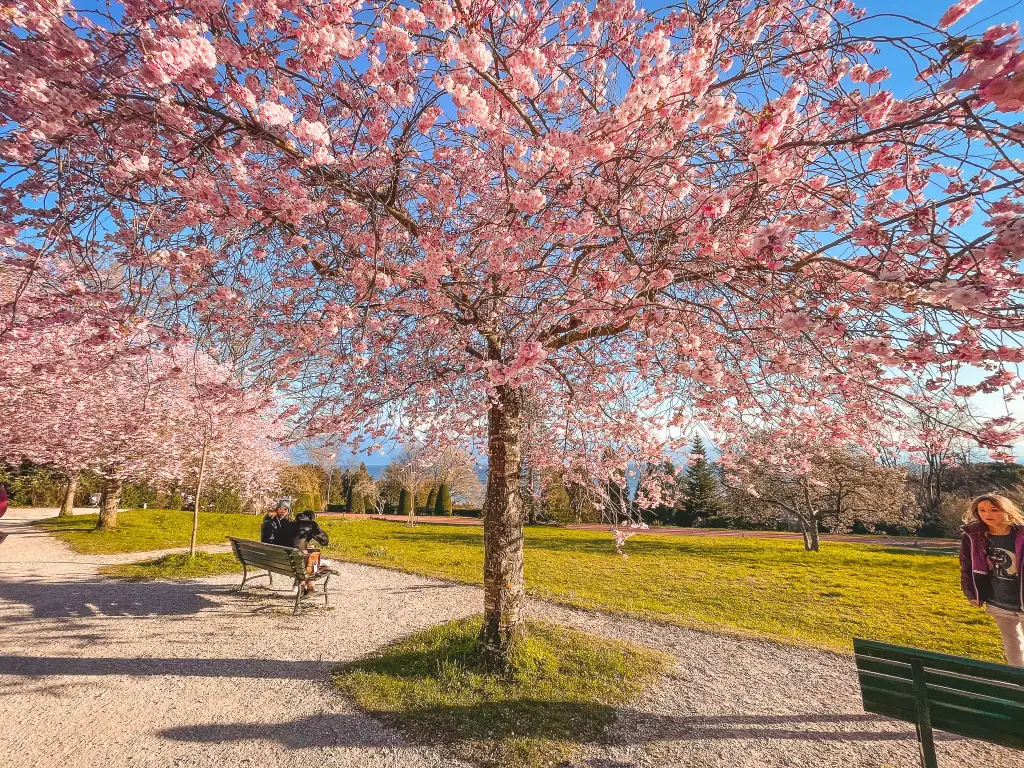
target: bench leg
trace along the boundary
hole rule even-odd
[[[324,595],[325,607],[328,607],[328,585],[330,578],[331,574],[329,572],[323,583],[322,587]]]
[[[300,604],[303,594],[302,583],[296,579],[295,585],[296,589],[296,597],[294,606],[293,611],[293,615],[297,614],[299,609]]]
[[[241,591],[247,581],[254,578],[259,578],[265,575],[269,577],[271,585],[273,584],[272,577],[272,573],[268,571],[266,573],[249,576],[247,572],[247,567],[243,562],[243,579],[241,583],[237,589],[237,591]]]
[[[926,690],[925,670],[922,661],[912,658],[911,665],[914,685],[915,707],[917,718],[916,724],[921,760],[923,768],[938,768]]]

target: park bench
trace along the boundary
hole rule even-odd
[[[938,768],[932,729],[981,740],[1024,751],[1024,669],[861,639],[853,640],[864,711],[916,724],[923,768]]]
[[[320,587],[327,607],[328,601],[327,586],[332,572],[328,569],[323,569],[313,576],[307,575],[305,558],[298,549],[231,537],[227,537],[231,543],[234,552],[243,567],[243,579],[238,589],[242,589],[248,580],[261,577],[265,575],[269,577],[269,583],[273,585],[273,574],[279,574],[293,579],[293,586],[297,591],[293,612],[297,613],[304,594],[301,586],[304,581],[323,581]],[[250,576],[249,569],[267,572]]]

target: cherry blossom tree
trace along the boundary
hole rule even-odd
[[[0,408],[8,415],[0,457],[12,459],[28,458],[63,472],[69,481],[62,510],[69,515],[78,475],[85,470],[97,471],[104,480],[98,528],[114,528],[121,485],[125,479],[186,480],[198,464],[197,510],[204,479],[213,477],[232,482],[254,495],[270,486],[276,471],[273,440],[282,434],[265,391],[242,387],[230,369],[188,345],[166,345],[141,322],[131,320],[115,298],[107,297],[109,313],[101,313],[96,306],[72,306],[22,265],[0,267],[0,304],[7,327],[0,337]],[[63,304],[63,311],[45,311],[56,303]]]
[[[849,532],[857,522],[873,528],[884,525],[914,527],[918,524],[916,500],[909,488],[907,469],[882,466],[864,452],[804,443],[798,436],[784,438],[785,449],[775,448],[776,462],[769,463],[750,455],[732,455],[729,485],[744,518],[768,523],[784,516],[796,521],[800,527],[806,551],[820,551],[820,527],[825,522],[832,532]],[[775,436],[763,435],[762,440],[772,441]]]
[[[953,27],[974,3],[962,0],[936,20],[889,19],[885,35],[847,0],[701,0],[646,10],[629,0],[527,4],[503,0],[390,2],[134,0],[78,6],[69,0],[4,0],[0,32],[2,148],[7,174],[0,226],[11,257],[28,260],[41,250],[77,273],[103,265],[154,319],[203,328],[246,364],[280,380],[307,435],[353,435],[367,449],[411,433],[433,445],[460,443],[487,453],[484,650],[499,664],[523,629],[523,519],[519,488],[525,391],[542,406],[546,437],[532,466],[580,466],[606,480],[625,464],[658,461],[666,448],[679,449],[691,421],[738,439],[751,429],[800,430],[810,440],[869,445],[873,431],[909,406],[961,412],[980,387],[1019,395],[1021,198],[1019,111],[1024,104],[1021,38],[1015,23],[961,36]],[[972,420],[970,430],[985,446],[1006,445],[1014,435],[1010,418]],[[897,54],[918,79],[902,83],[883,66]],[[963,384],[965,366],[983,372],[979,385]],[[80,248],[87,234],[103,248]]]

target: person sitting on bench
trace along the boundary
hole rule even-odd
[[[289,511],[288,507],[283,503],[278,505],[275,509],[265,516],[261,528],[260,539],[261,543],[291,546],[290,542],[276,540],[283,525],[287,522],[287,518]]]
[[[329,543],[329,536],[315,520],[315,514],[309,510],[305,510],[296,514],[294,520],[287,520],[283,522],[275,537],[274,543],[285,546],[291,546],[299,550],[307,559],[308,564],[310,557],[315,557],[318,564],[320,563],[319,550],[310,551],[310,543],[315,543],[326,547]],[[303,590],[307,593],[315,591],[312,581],[305,581],[302,586]]]

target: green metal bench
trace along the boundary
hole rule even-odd
[[[861,639],[853,640],[864,711],[916,724],[922,764],[926,768],[937,768],[933,734],[935,729],[1024,751],[1024,669]]]
[[[261,577],[265,575],[269,577],[269,583],[273,585],[273,574],[277,573],[293,579],[293,586],[297,591],[293,612],[297,613],[303,596],[302,583],[306,581],[322,581],[321,589],[326,607],[328,603],[328,594],[327,587],[332,571],[328,569],[322,569],[314,576],[307,576],[305,558],[298,549],[231,537],[227,537],[231,543],[234,553],[243,566],[243,579],[238,589],[242,589],[248,580]],[[267,572],[250,576],[249,569]]]

